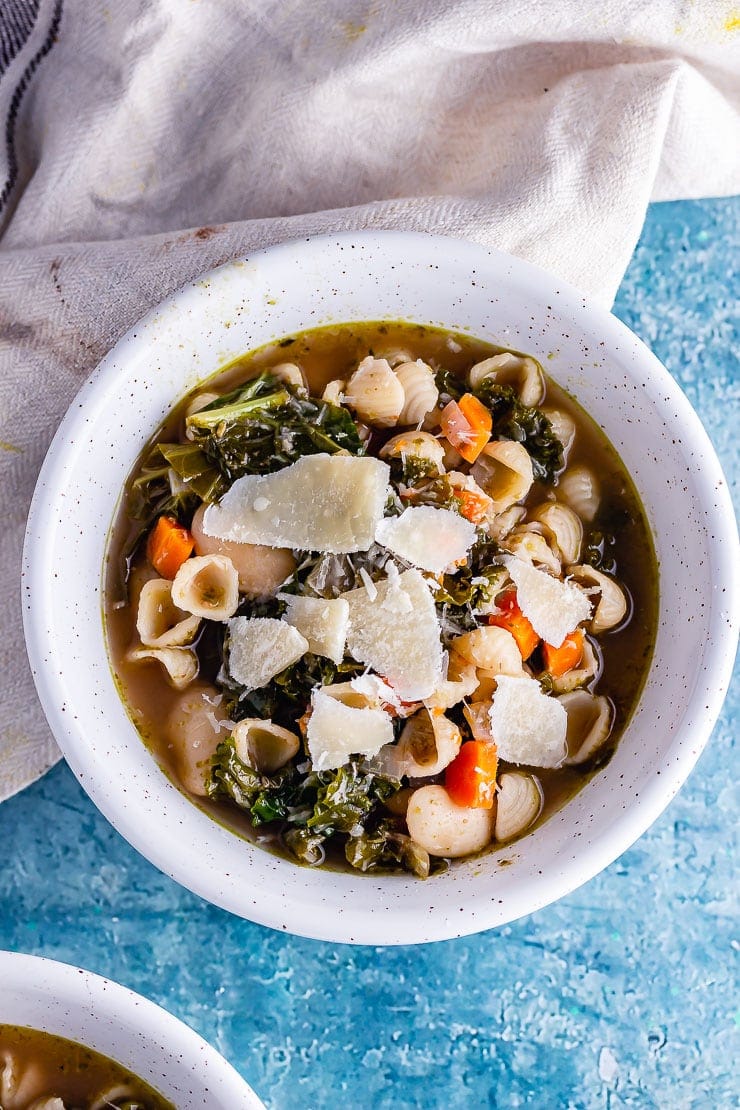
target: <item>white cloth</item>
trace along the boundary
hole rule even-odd
[[[202,270],[256,246],[327,230],[367,227],[412,228],[459,236],[516,253],[566,278],[610,304],[639,234],[649,200],[740,192],[739,69],[740,22],[724,4],[633,0],[592,4],[478,0],[404,0],[385,4],[362,0],[121,0],[104,9],[66,0],[42,0],[32,28],[18,28],[14,58],[0,58],[0,112],[11,113],[10,142],[0,166],[10,188],[0,242],[0,480],[0,610],[4,615],[0,663],[0,799],[37,776],[57,758],[31,684],[22,644],[18,584],[23,525],[37,471],[54,429],[81,382],[110,345],[153,303]]]

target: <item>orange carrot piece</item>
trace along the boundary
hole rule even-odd
[[[440,418],[442,431],[450,443],[468,463],[474,463],[490,439],[492,423],[491,413],[471,394],[464,394],[459,403],[451,400],[442,411]]]
[[[180,567],[190,556],[194,549],[194,539],[190,532],[173,517],[167,516],[160,516],[150,534],[147,543],[147,558],[154,569],[163,577],[170,580],[174,579]]]
[[[461,515],[471,522],[476,524],[485,518],[488,507],[491,503],[491,499],[485,495],[482,496],[472,491],[464,489],[455,489],[455,498],[460,501],[460,509]]]
[[[584,632],[579,628],[566,637],[562,644],[557,648],[543,640],[543,656],[546,671],[554,677],[561,677],[580,663],[583,654],[584,640]]]
[[[540,638],[519,607],[515,591],[510,591],[497,601],[497,607],[503,611],[488,617],[488,623],[505,629],[513,635],[519,648],[523,661],[527,660],[532,654],[540,642]]]
[[[492,809],[495,797],[497,762],[497,749],[493,742],[474,740],[463,743],[458,754],[445,770],[445,786],[452,801],[457,805],[472,808]]]

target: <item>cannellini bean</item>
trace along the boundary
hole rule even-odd
[[[296,566],[295,558],[288,548],[273,548],[268,546],[222,540],[207,534],[203,531],[203,516],[207,506],[203,504],[194,515],[190,529],[194,539],[196,555],[203,556],[213,554],[224,555],[231,560],[237,572],[240,592],[253,599],[264,599],[275,595],[288,578],[294,573]]]
[[[175,766],[177,777],[183,787],[191,793],[200,796],[205,796],[211,760],[220,742],[227,737],[232,727],[221,704],[221,697],[214,687],[201,683],[192,686],[180,696],[169,713],[165,725],[165,733]]]
[[[453,802],[442,785],[427,785],[415,791],[409,801],[406,817],[409,834],[414,841],[427,851],[437,856],[454,857],[466,856],[481,850],[489,844],[492,838],[495,820],[495,807],[491,809],[460,807]]]

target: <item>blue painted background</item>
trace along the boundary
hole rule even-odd
[[[642,1108],[716,1110],[738,1105],[738,1002],[732,986],[740,941],[734,938],[733,868],[738,804],[734,743],[740,717],[737,682],[713,737],[684,791],[645,837],[602,875],[560,903],[500,931],[416,949],[351,948],[287,937],[234,918],[181,889],[134,853],[94,808],[64,765],[0,808],[0,947],[52,956],[113,977],[164,1005],[208,1038],[235,1064],[271,1108],[471,1108]],[[740,199],[653,205],[614,310],[663,360],[694,404],[715,443],[737,500],[740,372],[736,301]]]

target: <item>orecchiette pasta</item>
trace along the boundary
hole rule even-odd
[[[514,637],[510,632],[503,628],[492,625],[479,627],[472,631],[457,637],[452,643],[452,649],[475,667],[494,675],[499,674],[518,675],[522,674],[522,657]]]
[[[513,529],[501,542],[506,551],[525,561],[542,566],[555,575],[559,575],[561,571],[561,563],[558,555],[554,553],[549,543],[536,524],[527,523]]]
[[[563,410],[548,408],[542,408],[542,413],[549,421],[555,435],[563,447],[563,462],[566,463],[575,438],[576,430],[575,422],[571,416]]]
[[[627,599],[624,592],[614,579],[595,568],[587,565],[569,566],[569,574],[575,582],[587,592],[594,606],[593,615],[589,626],[592,633],[598,634],[616,627],[624,620],[628,609]]]
[[[280,381],[292,386],[299,392],[303,393],[307,392],[305,377],[300,367],[293,363],[285,362],[272,367],[270,372]]]
[[[125,657],[128,662],[135,663],[150,661],[156,661],[165,669],[169,683],[176,689],[184,689],[196,678],[199,670],[198,658],[195,652],[189,648],[156,648],[136,647],[128,651]]]
[[[553,543],[561,561],[568,564],[577,563],[580,556],[583,534],[583,524],[573,509],[558,502],[546,502],[529,511],[529,519],[537,522],[544,526],[546,533]]]
[[[567,733],[566,740],[568,749],[567,764],[576,764],[584,762],[595,754],[608,738],[612,726],[613,708],[608,699],[603,696],[597,696],[584,689],[578,689],[560,696],[558,700],[566,711],[567,717]]]
[[[429,465],[430,470],[440,474],[444,472],[444,449],[438,440],[429,433],[422,431],[406,431],[398,434],[390,438],[380,451],[380,457],[384,459],[398,458],[404,461],[408,459],[414,459]]]
[[[519,835],[532,825],[542,811],[543,795],[541,784],[534,776],[519,772],[508,772],[500,775],[494,833],[497,841],[505,842]]]
[[[296,562],[293,552],[288,549],[218,539],[205,533],[203,529],[203,516],[207,506],[203,505],[195,512],[190,528],[195,542],[195,551],[198,556],[223,555],[229,559],[237,571],[239,591],[249,598],[260,599],[274,596],[295,570]]]
[[[406,816],[409,833],[415,842],[432,854],[453,857],[467,856],[481,850],[489,844],[492,839],[495,819],[495,809],[461,807],[452,802],[445,788],[439,785],[428,785],[414,791],[409,801]]]
[[[300,747],[299,737],[294,733],[268,720],[257,718],[241,719],[234,727],[232,737],[236,752],[242,762],[262,774],[272,774],[283,766],[296,755]]]

